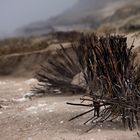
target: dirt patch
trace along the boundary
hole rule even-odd
[[[80,96],[71,95],[69,96],[50,96],[42,98],[32,98],[32,100],[25,98],[24,99],[25,95],[29,94],[32,86],[37,83],[35,79],[16,78],[12,78],[1,78],[0,83],[0,99],[2,107],[0,110],[0,138],[3,140],[10,140],[8,139],[17,140],[50,140],[48,139],[55,140],[138,140],[137,132],[138,130],[134,131],[124,130],[122,126],[118,125],[118,123],[112,124],[113,123],[98,126],[94,128],[90,133],[83,133],[92,126],[90,124],[83,125],[85,119],[81,118],[71,122],[68,121],[70,118],[88,109],[89,108],[69,106],[65,102],[79,102]],[[83,116],[87,118],[90,116]]]

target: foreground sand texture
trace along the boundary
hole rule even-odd
[[[71,122],[67,121],[75,115],[82,112],[88,108],[75,107],[66,105],[66,102],[79,102],[79,96],[74,95],[64,96],[63,95],[59,96],[50,96],[43,98],[32,98],[32,101],[24,96],[28,96],[30,88],[36,83],[36,79],[22,78],[7,78],[0,78],[0,103],[2,108],[0,110],[0,139],[3,140],[10,140],[8,139],[15,140],[139,140],[137,134],[138,130],[132,131],[132,132],[128,130],[124,130],[122,126],[118,126],[117,123],[113,124],[105,124],[103,127],[102,125],[95,128],[89,133],[84,133],[91,125],[84,126],[82,118]],[[88,117],[87,115],[83,117]]]

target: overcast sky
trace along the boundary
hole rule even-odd
[[[77,0],[0,0],[0,34],[5,34],[10,33],[12,32],[18,28],[36,21],[45,20],[50,17],[53,16],[54,16],[60,13],[66,9],[72,6]]]

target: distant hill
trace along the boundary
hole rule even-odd
[[[140,0],[79,0],[73,7],[65,11],[61,14],[47,20],[31,24],[29,26],[25,27],[20,30],[21,33],[27,35],[40,35],[55,31],[63,31],[72,30],[91,29],[89,28],[95,29],[99,31],[105,31],[106,28],[110,29],[115,29],[125,31],[131,31],[140,30]]]

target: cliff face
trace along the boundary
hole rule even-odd
[[[119,3],[119,6],[123,4],[124,1],[122,0],[121,1],[119,0],[115,1],[117,0],[79,0],[74,6],[63,13],[57,16],[50,19],[49,22],[50,24],[57,25],[62,25],[81,24],[85,23],[92,22],[93,19],[92,18],[99,18],[99,15],[104,14],[102,11],[107,8],[110,9],[113,7],[112,10],[114,11],[118,5]],[[96,19],[94,19],[95,22]]]
[[[139,21],[137,21],[138,15],[140,15],[140,0],[79,0],[73,7],[65,11],[61,14],[46,21],[42,21],[37,23],[36,25],[34,22],[33,26],[31,25],[23,29],[23,31],[28,31],[24,29],[28,29],[31,33],[36,34],[38,31],[40,35],[42,31],[48,32],[56,30],[67,30],[87,28],[93,27],[92,28],[96,29],[100,27],[105,24],[110,24],[114,26],[118,25],[121,27],[125,26],[127,24],[128,26],[130,19],[132,23],[132,18],[137,24],[137,29],[139,26]],[[38,27],[42,27],[41,28],[40,32]]]

